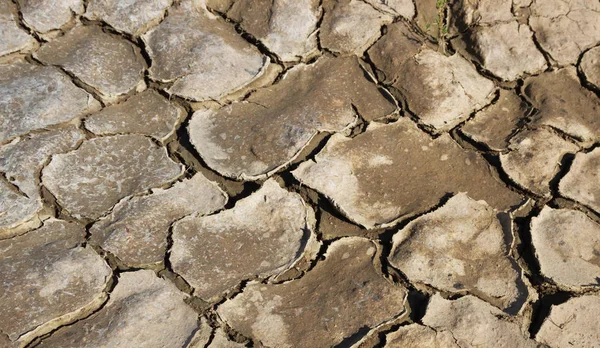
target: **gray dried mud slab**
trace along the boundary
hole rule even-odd
[[[152,271],[146,270],[121,273],[106,305],[100,310],[87,318],[67,327],[60,329],[42,341],[38,347],[144,347],[152,348],[171,347],[184,347],[189,339],[199,327],[198,316],[196,312],[183,301],[188,296],[181,292],[169,281],[159,278]]]
[[[138,48],[130,42],[115,35],[106,33],[98,26],[78,26],[68,31],[65,35],[46,43],[34,54],[37,59],[47,64],[60,66],[97,91],[102,98],[108,101],[114,101],[120,96],[128,93],[144,85],[143,78],[143,72],[146,67]]]
[[[381,29],[382,25],[391,23],[394,19],[392,15],[378,10],[366,2],[359,0],[325,0],[323,4],[324,13],[319,36],[322,47],[334,52],[338,52],[348,54],[355,54],[359,56],[381,36]]]
[[[41,169],[52,155],[68,151],[74,148],[84,137],[81,131],[73,126],[67,128],[32,134],[31,136],[17,139],[10,143],[0,147],[0,170],[8,182],[2,184],[4,194],[0,194],[0,238],[12,235],[10,228],[32,220],[42,209],[42,203],[39,186],[39,177]],[[13,186],[16,190],[7,190],[7,184]]]
[[[121,261],[129,266],[138,267],[145,265],[158,264],[164,260],[167,244],[167,234],[172,223],[192,213],[201,214],[208,214],[220,209],[225,205],[228,196],[214,183],[206,179],[203,175],[198,173],[190,179],[179,182],[167,189],[154,189],[150,195],[123,200],[117,204],[109,215],[101,219],[90,228],[91,237],[89,243],[101,246],[105,250],[111,252]]]
[[[542,196],[551,196],[551,191],[549,185],[550,181],[557,175],[560,168],[561,161],[567,153],[574,153],[580,150],[578,146],[564,139],[552,131],[547,129],[537,129],[532,131],[526,130],[518,133],[515,137],[511,138],[508,153],[500,155],[500,161],[503,169],[511,179],[520,186],[533,193]]]
[[[134,95],[122,103],[109,106],[100,111],[86,118],[84,122],[86,129],[98,135],[107,135],[123,133],[130,133],[147,135],[159,140],[164,141],[175,132],[176,127],[185,115],[185,110],[182,108],[173,104],[154,90],[149,89],[141,93]]]
[[[455,300],[445,300],[438,293],[430,299],[426,313],[422,320],[423,324],[430,327],[439,333],[450,333],[459,347],[506,348],[542,347],[529,338],[529,333],[522,331],[518,317],[511,317],[489,304],[473,296],[465,296]]]
[[[533,34],[527,25],[518,23],[516,20],[506,23],[501,23],[491,26],[482,26],[475,29],[469,34],[472,40],[475,42],[474,53],[481,62],[485,69],[504,80],[512,81],[526,74],[536,74],[545,70],[547,66],[545,58],[542,54],[536,47],[532,38]],[[511,3],[504,1],[503,3]]]
[[[599,1],[575,0],[534,0],[530,7],[531,15],[528,22],[536,35],[541,48],[545,50],[556,63],[562,66],[576,63],[581,53],[586,49],[596,45],[600,40],[600,5]]]
[[[300,279],[277,285],[267,285],[254,282],[248,284],[241,294],[219,306],[217,310],[219,316],[235,330],[270,347],[327,347],[336,345],[360,330],[373,328],[405,314],[405,305],[406,289],[387,280],[377,271],[373,262],[379,257],[378,246],[367,239],[352,237],[333,242],[329,247],[324,260],[320,262]]]
[[[277,55],[282,60],[288,62],[298,61],[309,57],[317,53],[317,23],[321,14],[318,0],[240,0],[235,2],[226,15],[239,24],[244,30],[263,43],[269,50]]]
[[[11,1],[9,0],[0,0],[0,36],[2,39],[0,42],[0,56],[1,56],[22,50],[28,50],[33,49],[36,45],[37,41],[25,31],[18,26],[16,21],[17,17],[16,12]]]
[[[436,132],[441,132],[449,130],[465,120],[474,112],[482,108],[491,102],[494,96],[495,87],[493,82],[481,76],[472,64],[457,54],[446,56],[423,45],[417,36],[412,33],[404,23],[400,22],[390,26],[388,33],[372,46],[367,53],[377,68],[384,73],[384,82],[399,90],[405,98],[410,111],[418,117],[421,122],[430,127]]]
[[[73,14],[81,14],[84,10],[84,0],[78,0],[15,0],[18,4],[23,17],[23,22],[36,31],[42,33],[46,33],[52,30],[59,29],[68,23],[72,21]]]
[[[220,99],[243,88],[261,75],[269,60],[254,47],[247,42],[234,30],[233,26],[212,15],[192,1],[185,1],[170,11],[165,20],[142,36],[152,63],[149,72],[152,79],[170,84],[169,93],[196,101]]]
[[[397,330],[387,334],[385,348],[396,348],[400,347],[405,348],[461,348],[454,340],[450,332],[446,331],[437,332],[429,327],[417,324],[409,324],[411,325],[401,326]]]
[[[444,292],[455,293],[469,293],[474,294],[503,310],[510,310],[516,312],[527,297],[527,290],[520,277],[520,271],[515,261],[508,256],[510,246],[506,242],[507,237],[495,210],[482,201],[474,201],[465,194],[461,193],[452,198],[439,209],[415,219],[394,235],[392,248],[389,258],[390,264],[400,270],[412,282],[426,284]]]
[[[533,118],[533,124],[547,125],[560,130],[573,137],[588,143],[600,141],[600,118],[596,116],[600,114],[600,99],[590,91],[581,86],[575,67],[569,67],[546,73],[525,80],[523,90],[525,95],[539,111]]]
[[[337,132],[347,130],[357,122],[357,111],[365,120],[370,120],[388,115],[396,110],[396,106],[386,99],[372,82],[368,80],[355,57],[338,58],[324,57],[310,65],[301,64],[288,71],[282,80],[275,85],[258,90],[243,102],[234,103],[217,111],[203,110],[197,112],[193,115],[189,125],[190,140],[207,165],[221,174],[232,178],[256,179],[267,176],[288,165],[307,145],[318,132]]]
[[[31,131],[72,120],[89,112],[99,109],[99,103],[90,95],[83,90],[76,87],[68,76],[62,73],[59,69],[52,67],[45,67],[29,64],[24,61],[18,61],[11,64],[0,64],[0,144],[16,136],[25,134]]]
[[[600,321],[597,320],[597,316],[600,309],[600,297],[596,295],[587,295],[573,298],[562,304],[558,305],[552,307],[549,315],[544,322],[536,336],[536,340],[552,347],[562,348],[565,347],[597,347],[600,340]]]
[[[366,0],[366,2],[370,4],[376,8],[381,11],[390,13],[395,16],[399,15],[409,20],[413,18],[415,14],[415,5],[412,0]]]
[[[37,227],[41,224],[42,217],[38,215],[42,207],[42,203],[40,199],[31,199],[21,193],[13,186],[4,180],[0,180],[0,239],[7,238]]]
[[[174,162],[169,158],[166,149],[156,146],[150,139],[139,135],[118,135],[92,139],[83,143],[78,149],[65,154],[55,155],[43,171],[42,182],[57,199],[60,205],[75,217],[95,219],[101,216],[121,199],[129,195],[141,193],[148,189],[166,184],[174,180],[182,174],[183,167]]]
[[[59,220],[51,219],[45,222],[43,227],[11,239],[0,241],[0,273],[3,279],[0,289],[0,330],[8,335],[12,341],[27,342],[37,336],[47,333],[59,326],[73,321],[97,309],[106,298],[104,290],[111,275],[111,270],[101,257],[90,248],[80,246],[85,240],[85,231],[83,226]]]
[[[578,290],[599,285],[600,273],[600,225],[591,219],[583,212],[567,209],[553,209],[547,206],[542,209],[538,216],[532,218],[531,227],[532,240],[542,273],[556,283],[570,289]]]
[[[580,68],[584,74],[588,82],[600,89],[600,47],[596,47],[591,49],[584,54],[580,64]]]
[[[172,4],[173,0],[135,0],[131,1],[109,0],[92,0],[88,2],[85,16],[90,19],[95,20],[101,20],[109,24],[114,28],[120,31],[136,36],[141,34],[153,25],[158,23],[164,16],[166,11]]]
[[[313,160],[302,163],[292,174],[304,184],[322,193],[331,199],[340,211],[350,219],[368,228],[390,225],[400,218],[422,213],[439,203],[440,199],[450,192],[465,192],[474,199],[483,200],[501,212],[520,202],[520,196],[511,191],[494,176],[488,164],[477,153],[462,149],[445,133],[434,140],[406,118],[402,118],[396,122],[386,125],[371,123],[365,132],[351,139],[338,134],[333,135],[324,148]]]
[[[572,199],[590,207],[600,214],[600,185],[597,184],[600,182],[600,148],[598,148],[588,153],[578,153],[575,158],[568,172],[559,184],[559,191],[564,196]]]
[[[314,213],[298,194],[291,193],[280,187],[275,180],[267,180],[260,189],[248,197],[238,201],[235,207],[211,216],[186,218],[176,223],[173,228],[173,244],[170,257],[173,270],[184,278],[193,287],[195,295],[207,300],[215,299],[226,291],[236,286],[243,280],[256,277],[262,278],[276,275],[290,268],[304,253],[310,259],[314,251]]]
[[[527,106],[519,97],[515,92],[501,89],[498,100],[493,104],[476,113],[474,117],[461,127],[460,131],[468,137],[480,143],[484,144],[491,149],[495,151],[503,151],[507,149],[508,145],[508,141],[510,137],[518,127],[519,123],[525,116],[527,112]]]

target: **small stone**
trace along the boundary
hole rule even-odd
[[[538,39],[540,45],[551,57],[557,64],[562,66],[577,63],[580,54],[586,49],[596,45],[600,42],[600,5],[597,1],[577,0],[534,0],[530,7],[531,11],[529,22]]]
[[[491,149],[495,151],[503,151],[507,149],[508,145],[508,140],[518,126],[520,121],[525,118],[527,111],[527,106],[514,91],[510,91],[501,89],[499,97],[496,103],[491,105],[476,113],[474,117],[461,127],[460,131],[471,139],[484,144]]]
[[[547,197],[551,196],[551,191],[549,185],[550,181],[556,176],[560,168],[560,164],[563,157],[568,153],[574,153],[580,150],[578,146],[564,139],[550,130],[544,129],[537,129],[530,131],[522,131],[510,140],[509,151],[508,153],[500,155],[501,166],[511,179],[520,186],[531,192],[538,195]]]
[[[0,56],[5,55],[23,50],[31,50],[37,45],[37,41],[25,31],[18,26],[16,21],[17,19],[16,11],[13,9],[11,0],[0,0],[0,36],[2,39],[0,42]]]
[[[600,214],[600,185],[597,184],[600,182],[600,148],[598,148],[588,153],[577,153],[569,171],[559,183],[559,190],[561,194],[576,201],[588,206]]]
[[[0,236],[12,236],[10,228],[32,220],[42,209],[42,202],[39,187],[39,174],[42,168],[46,163],[50,156],[71,150],[84,138],[83,133],[73,126],[67,128],[48,131],[17,139],[10,143],[0,147],[0,171],[5,177],[9,184],[14,186],[18,191],[8,190],[8,186],[2,185],[4,194],[0,194]]]
[[[286,348],[293,347],[330,347],[338,344],[361,329],[370,329],[399,317],[406,312],[406,289],[387,280],[377,271],[373,263],[378,258],[380,247],[366,238],[350,237],[335,241],[329,247],[324,260],[320,262],[300,279],[277,285],[254,282],[247,284],[242,293],[220,305],[217,310],[219,316],[237,332],[259,341],[265,346]]]
[[[45,63],[60,66],[77,77],[86,84],[97,90],[101,97],[110,102],[115,101],[120,96],[126,94],[139,87],[144,85],[143,78],[143,72],[145,68],[145,64],[139,52],[139,48],[131,43],[117,36],[103,32],[101,28],[96,26],[78,26],[68,31],[65,35],[45,44],[34,54],[36,58]]]
[[[72,322],[98,308],[106,298],[104,291],[111,276],[111,270],[101,257],[90,248],[80,246],[85,240],[85,231],[83,227],[74,223],[49,218],[41,228],[7,240],[0,241],[0,272],[2,279],[0,286],[0,331],[7,334],[12,341],[20,341],[24,347],[31,339],[49,332],[58,327]]]
[[[431,127],[436,132],[443,132],[449,130],[465,120],[474,112],[490,103],[494,96],[495,87],[493,82],[479,75],[472,64],[457,54],[448,57],[424,46],[414,34],[408,29],[404,23],[400,22],[391,26],[389,32],[370,48],[368,52],[369,56],[377,67],[385,74],[385,82],[389,83],[396,88],[405,96],[409,108],[422,122]]]
[[[554,347],[596,347],[600,341],[600,321],[597,320],[597,315],[600,310],[600,296],[594,295],[586,295],[573,298],[562,304],[553,306],[548,317],[547,317],[536,336],[536,340],[544,344]]]
[[[208,348],[241,348],[246,347],[246,345],[241,343],[234,342],[229,340],[226,335],[224,331],[220,328],[219,328],[215,330],[214,336],[211,342],[207,347]]]
[[[404,326],[400,326],[397,330],[387,334],[385,348],[395,348],[399,347],[408,348],[460,348],[454,340],[450,332],[446,331],[437,332],[429,327],[417,324],[411,324]]]
[[[60,205],[77,218],[97,219],[124,197],[135,194],[141,193],[150,188],[161,186],[176,179],[183,172],[183,167],[172,161],[169,157],[166,150],[157,146],[148,138],[137,135],[118,135],[92,139],[83,143],[78,149],[65,154],[55,155],[42,172],[42,182],[56,198]]]
[[[483,201],[474,201],[465,194],[461,193],[451,198],[443,207],[419,217],[394,235],[392,248],[389,258],[390,264],[403,272],[410,281],[429,285],[439,290],[451,293],[470,293],[482,298],[503,310],[517,312],[527,297],[526,289],[515,261],[509,258],[504,231],[495,211]]]
[[[600,46],[591,49],[584,54],[580,64],[580,67],[589,83],[600,89]]]
[[[67,122],[99,108],[99,103],[85,91],[76,87],[67,76],[54,67],[45,67],[27,64],[24,60],[11,64],[0,65],[0,144],[16,136],[25,134],[33,130],[42,129],[52,125]]]
[[[187,280],[190,285],[194,287],[194,294],[208,301],[218,297],[244,280],[255,277],[268,277],[279,274],[293,266],[303,253],[313,253],[312,246],[315,223],[313,210],[306,205],[299,195],[282,189],[275,180],[268,180],[263,184],[262,188],[250,196],[237,202],[235,207],[217,214],[203,217],[193,217],[181,220],[173,228],[173,244],[171,252],[171,262],[173,270]]]
[[[101,219],[90,228],[91,237],[90,243],[101,246],[103,250],[109,251],[127,265],[133,267],[138,267],[160,263],[164,260],[167,244],[167,234],[172,223],[188,215],[195,213],[203,215],[211,213],[225,206],[227,195],[214,183],[206,179],[203,175],[198,173],[190,179],[179,182],[167,189],[154,189],[150,195],[141,197],[136,197],[119,202],[108,216]]]
[[[101,20],[109,24],[117,30],[136,36],[140,35],[153,25],[158,24],[161,19],[163,19],[165,12],[172,4],[173,0],[134,0],[130,1],[108,0],[90,0],[87,6],[86,17],[92,20]]]
[[[381,11],[384,11],[395,15],[399,15],[409,20],[411,20],[415,15],[415,5],[412,0],[365,0],[367,2]]]
[[[527,25],[518,23],[516,20],[511,22],[498,24],[491,26],[482,26],[477,28],[470,34],[471,38],[475,43],[474,53],[481,61],[484,68],[502,79],[508,81],[512,81],[526,74],[537,74],[545,70],[547,66],[545,58],[535,45],[532,38],[533,34]],[[500,3],[510,3],[505,1]]]
[[[324,15],[322,23],[320,27],[320,39],[321,45],[331,51],[362,56],[365,50],[375,42],[381,35],[381,27],[385,24],[390,24],[393,20],[393,16],[379,11],[364,1],[358,0],[326,0],[323,4]]]
[[[304,184],[322,193],[331,199],[342,213],[350,219],[370,229],[392,225],[399,219],[421,213],[438,204],[440,199],[450,192],[467,192],[473,199],[484,199],[497,210],[502,211],[520,203],[519,195],[511,191],[491,174],[489,165],[477,153],[462,149],[446,134],[433,139],[405,117],[387,125],[371,123],[365,132],[353,138],[348,138],[335,133],[314,160],[303,162],[292,174]]]
[[[558,284],[572,290],[579,290],[599,285],[600,273],[600,225],[592,220],[582,212],[568,209],[553,209],[547,206],[542,209],[538,216],[532,218],[531,227],[532,240],[542,273]]]
[[[575,67],[570,67],[562,69],[544,73],[538,76],[527,79],[524,84],[523,89],[526,96],[539,111],[533,118],[534,124],[551,126],[587,143],[592,143],[600,141],[600,118],[596,116],[600,114],[600,101],[595,94],[581,86]]]
[[[131,133],[151,136],[162,142],[163,142],[175,132],[175,128],[185,116],[185,110],[182,108],[173,104],[154,90],[149,89],[141,93],[134,95],[122,103],[109,106],[85,119],[85,127],[92,132],[99,135],[108,135],[122,133]]]
[[[142,38],[152,62],[149,72],[151,78],[158,81],[173,84],[166,90],[170,93],[196,101],[217,100],[241,89],[262,75],[269,60],[254,47],[244,40],[229,24],[222,22],[220,18],[213,17],[203,8],[195,6],[195,2],[185,0],[170,10],[169,14],[161,24],[144,34]]]
[[[445,300],[438,293],[430,299],[426,313],[422,320],[423,324],[435,330],[438,334],[448,332],[454,339],[455,344],[460,347],[481,347],[490,348],[494,347],[511,348],[518,348],[541,347],[532,340],[528,338],[529,334],[524,332],[512,318],[491,305],[473,296],[465,296],[455,300]]]
[[[234,21],[238,22],[243,29],[259,40],[271,51],[284,61],[291,62],[302,60],[317,54],[317,24],[321,13],[318,0],[237,0],[226,15]]]
[[[207,165],[224,176],[254,180],[270,175],[286,166],[309,144],[311,139],[319,132],[338,132],[347,130],[357,123],[357,111],[366,121],[388,115],[396,110],[396,106],[386,99],[372,82],[367,80],[355,57],[336,58],[324,57],[311,65],[300,64],[288,71],[282,80],[275,85],[258,90],[243,102],[234,103],[217,111],[207,110],[198,111],[193,116],[189,125],[190,140]]]
[[[23,18],[24,23],[28,26],[32,27],[35,31],[42,33],[46,33],[52,30],[59,29],[73,20],[73,14],[82,14],[84,11],[84,1],[82,0],[16,0],[19,5]]]
[[[183,302],[188,296],[180,291],[169,281],[159,278],[151,270],[141,270],[133,272],[124,272],[120,274],[117,284],[111,294],[109,300],[101,310],[84,319],[64,328],[60,329],[42,341],[38,347],[143,347],[149,348],[174,347],[185,347],[188,340],[199,327],[197,312]]]

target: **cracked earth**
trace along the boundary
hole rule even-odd
[[[310,347],[600,347],[600,0],[0,0],[0,347]]]

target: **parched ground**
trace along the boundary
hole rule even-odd
[[[0,347],[213,347],[402,347],[600,347],[600,0],[0,0]]]

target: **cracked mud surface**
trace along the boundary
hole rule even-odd
[[[600,0],[0,0],[0,347],[180,347],[184,348],[261,347],[463,347],[600,347],[600,127]]]

